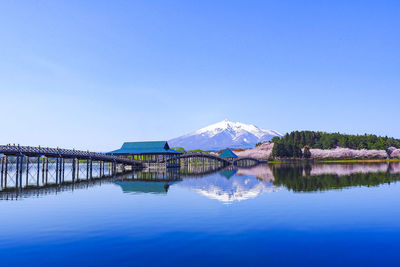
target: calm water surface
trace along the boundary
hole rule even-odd
[[[293,266],[359,265],[366,266],[399,265],[400,235],[400,164],[354,164],[348,165],[330,164],[326,165],[260,165],[250,169],[225,170],[205,175],[180,175],[172,181],[133,181],[129,175],[90,186],[44,195],[26,196],[17,200],[0,200],[0,264],[4,266],[57,266],[70,265],[89,266],[112,265],[118,266],[203,265],[219,266],[224,265],[288,265]]]

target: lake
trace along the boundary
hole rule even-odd
[[[399,265],[400,233],[400,163],[381,163],[377,164],[272,164],[240,169],[230,168],[207,174],[157,173],[151,175],[152,179],[139,178],[149,176],[142,173],[131,173],[90,183],[78,185],[62,190],[21,192],[18,199],[2,196],[0,203],[0,258],[2,266],[99,266],[104,265],[127,266],[219,266],[223,265],[242,266],[266,265],[271,266],[316,266],[359,265],[366,266]]]

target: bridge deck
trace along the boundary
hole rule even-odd
[[[9,156],[20,156],[37,157],[60,158],[65,158],[86,160],[101,161],[113,162],[122,164],[135,165],[137,166],[143,164],[139,161],[133,160],[116,156],[108,155],[101,153],[85,151],[55,148],[37,147],[24,146],[6,145],[0,145],[0,153]]]
[[[143,161],[135,160],[123,157],[94,152],[66,149],[42,147],[38,147],[9,145],[0,145],[0,154],[3,154],[7,156],[16,156],[41,157],[71,159],[101,161],[111,162],[139,167],[143,167]],[[157,163],[165,163],[165,161],[174,160],[176,159],[205,158],[220,162],[226,165],[234,164],[234,165],[241,161],[250,160],[257,164],[259,160],[252,158],[238,158],[232,161],[226,159],[213,154],[203,153],[185,153],[175,157],[161,161],[157,161]]]

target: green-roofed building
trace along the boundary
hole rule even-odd
[[[167,167],[179,167],[181,163],[178,156],[182,153],[172,149],[171,149],[166,141],[148,141],[144,142],[125,142],[120,149],[109,152],[108,154],[115,155],[141,161],[145,164],[148,164],[148,167],[155,166],[165,165]]]
[[[224,158],[230,160],[232,160],[239,157],[234,153],[228,148],[229,149],[225,149],[219,156],[219,157]]]

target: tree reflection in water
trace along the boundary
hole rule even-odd
[[[303,192],[322,191],[332,189],[337,189],[358,186],[377,186],[381,184],[387,184],[400,180],[400,170],[399,163],[381,163],[379,164],[317,164],[313,165],[309,164],[276,164],[270,165],[271,170],[274,177],[274,185],[279,186],[283,186],[295,192]]]

